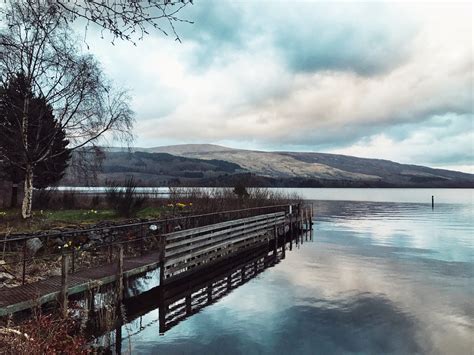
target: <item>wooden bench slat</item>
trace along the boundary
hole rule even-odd
[[[254,227],[259,227],[270,225],[280,224],[284,222],[284,217],[280,217],[275,219],[258,221],[250,224],[247,224],[207,234],[197,236],[175,242],[175,241],[166,244],[165,249],[168,256],[168,251],[171,251],[182,246],[185,246],[191,243],[195,243],[203,240],[212,239],[219,240],[218,236],[219,237],[234,232],[243,233],[247,230],[250,230]]]
[[[225,240],[231,243],[233,239],[239,236],[251,233],[256,231],[263,230],[267,231],[275,227],[274,226],[282,223],[282,221],[269,221],[259,225],[244,229],[236,231],[232,230],[234,229],[226,230],[226,234],[222,235],[222,233],[217,237],[212,238],[211,235],[207,235],[209,238],[201,238],[196,242],[193,240],[188,241],[185,245],[181,245],[177,248],[165,252],[165,258],[172,257],[186,252],[215,244],[216,245]]]
[[[219,223],[205,226],[191,229],[169,233],[164,235],[168,241],[174,240],[180,238],[185,237],[190,235],[204,233],[209,231],[228,227],[233,225],[237,225],[259,220],[264,219],[270,218],[278,216],[283,216],[286,214],[283,212],[277,212],[275,213],[267,214],[250,217],[234,220]]]

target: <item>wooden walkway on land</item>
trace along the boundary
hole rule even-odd
[[[57,300],[64,312],[67,308],[67,296],[82,293],[92,289],[110,284],[116,284],[118,303],[123,299],[123,285],[126,278],[138,275],[159,268],[160,272],[160,285],[170,282],[195,272],[214,263],[219,262],[236,254],[265,244],[276,253],[279,242],[279,237],[283,238],[283,246],[286,240],[286,232],[285,227],[291,231],[298,229],[303,229],[303,221],[306,221],[306,226],[310,226],[310,219],[304,219],[304,216],[310,217],[308,213],[297,216],[288,215],[284,212],[275,212],[208,225],[160,235],[150,236],[144,238],[159,238],[159,248],[146,255],[128,258],[123,258],[123,244],[118,244],[119,251],[117,260],[99,267],[68,273],[68,257],[63,257],[63,274],[40,281],[8,289],[0,289],[0,317],[34,307]]]
[[[32,308],[39,305],[59,299],[62,287],[61,276],[54,276],[47,279],[13,288],[6,288],[0,289],[0,317],[13,313]],[[113,283],[117,280],[118,268],[117,262],[103,265],[97,268],[93,268],[80,271],[68,275],[69,282],[68,295],[74,295],[88,290],[99,284],[104,285]],[[124,277],[130,277],[144,273],[151,270],[156,269],[159,264],[159,252],[132,258],[124,259],[123,263]]]

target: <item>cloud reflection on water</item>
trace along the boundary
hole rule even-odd
[[[472,240],[468,206],[447,206],[431,216],[424,205],[387,205],[359,203],[349,204],[349,208],[340,209],[337,203],[326,202],[317,206],[318,216],[314,241],[288,253],[284,261],[263,273],[218,301],[159,337],[153,327],[145,330],[132,340],[134,352],[233,354],[397,353],[466,354],[471,353],[474,345],[472,338],[474,327]],[[155,310],[146,316],[151,319],[156,316]],[[444,231],[439,237],[432,230]]]

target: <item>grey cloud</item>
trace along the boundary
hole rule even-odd
[[[182,24],[177,27],[183,40],[198,43],[193,63],[194,70],[201,70],[220,61],[232,60],[232,50],[247,48],[249,42],[257,38],[262,38],[262,42],[278,49],[289,69],[296,72],[312,72],[320,70],[337,70],[354,71],[360,74],[373,75],[389,70],[395,65],[400,63],[409,56],[411,39],[416,29],[414,25],[407,22],[403,23],[383,5],[338,3],[337,4],[296,2],[292,6],[285,3],[262,3],[218,1],[202,1],[193,6],[187,7],[183,13],[184,18],[194,21],[194,25]]]
[[[329,5],[325,3],[320,4],[305,4],[298,6],[292,17],[288,17],[285,24],[276,26],[273,36],[275,44],[281,51],[289,67],[293,70],[305,72],[312,72],[320,70],[332,70],[353,71],[363,75],[375,75],[386,71],[406,60],[410,53],[410,41],[415,30],[414,26],[408,23],[400,24],[400,20],[394,21],[393,14],[387,12],[385,8],[376,4],[346,4]],[[341,11],[334,12],[336,6]]]

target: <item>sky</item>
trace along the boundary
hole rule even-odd
[[[102,63],[104,70],[116,85],[128,89],[132,97],[132,107],[136,114],[135,146],[144,147],[191,143],[210,143],[246,149],[329,152],[446,168],[474,173],[473,56],[473,5],[469,2],[359,2],[197,0],[180,12],[180,17],[194,23],[179,23],[176,27],[181,43],[154,30],[135,46],[131,43],[117,41],[112,45],[109,38],[100,39],[93,31],[88,34],[89,49]]]

